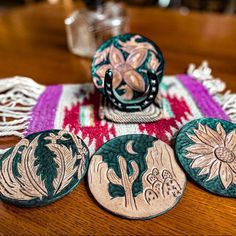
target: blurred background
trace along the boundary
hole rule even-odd
[[[178,8],[186,10],[191,10],[217,12],[225,14],[235,14],[236,12],[236,0],[124,0],[122,1],[128,4],[143,6],[148,6],[152,5],[157,7],[166,8]],[[64,0],[0,0],[0,12],[10,8],[12,7],[35,3],[40,2],[47,1],[53,4]]]

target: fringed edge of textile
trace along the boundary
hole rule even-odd
[[[193,77],[202,83],[209,93],[220,105],[226,114],[229,118],[231,122],[236,123],[236,94],[230,92],[232,91],[229,90],[225,91],[226,87],[225,83],[220,79],[218,78],[213,77],[212,73],[212,69],[208,66],[208,62],[207,61],[203,61],[201,65],[197,68],[194,64],[190,64],[187,71],[187,74]]]
[[[28,127],[30,118],[34,107],[37,103],[38,99],[45,89],[45,86],[39,84],[35,82],[32,79],[25,77],[16,76],[12,78],[5,78],[0,80],[0,137],[11,136],[24,137],[23,131]],[[0,157],[8,149],[0,150]]]
[[[0,82],[0,137],[11,136],[24,137],[24,131],[29,127],[30,121],[32,118],[33,110],[39,99],[47,87],[39,84],[29,78],[17,76],[16,77],[10,78],[1,79]],[[195,65],[190,64],[188,69],[187,74],[196,79],[203,84],[203,86],[207,89],[209,93],[217,102],[222,108],[226,114],[229,118],[231,122],[236,123],[236,94],[231,93],[231,91],[225,91],[226,87],[225,83],[218,78],[214,78],[212,75],[212,71],[209,67],[207,61],[204,61],[197,69]],[[0,149],[0,157],[8,149],[2,150]]]

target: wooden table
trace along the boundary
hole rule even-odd
[[[82,182],[73,192],[64,198],[48,206],[34,209],[22,209],[0,202],[0,235],[48,235],[115,234],[143,235],[150,234],[162,235],[167,234],[188,234],[203,235],[215,234],[219,235],[226,234],[236,235],[236,200],[216,196],[203,190],[191,182],[188,182],[186,192],[178,205],[172,210],[160,217],[145,221],[126,220],[112,215],[105,211],[96,204],[88,190],[86,182]],[[25,8],[20,8],[9,11],[0,16],[0,77],[7,77],[15,75],[29,76],[41,84],[64,83],[73,83],[91,81],[90,72],[90,60],[84,59],[74,56],[68,52],[67,48],[65,30],[63,22],[66,12],[63,6],[59,5],[36,4]],[[236,18],[232,16],[192,13],[183,16],[179,12],[152,8],[130,8],[129,12],[131,19],[131,31],[141,33],[154,40],[163,50],[166,61],[166,74],[183,73],[190,62],[199,64],[203,59],[208,59],[215,75],[221,77],[232,91],[236,92],[236,49],[235,45],[236,39]],[[8,146],[17,140],[10,138],[1,139],[0,148]]]

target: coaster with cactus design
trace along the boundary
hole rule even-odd
[[[32,134],[23,139],[15,146],[6,152],[0,160],[0,198],[4,201],[25,207],[34,207],[48,204],[61,198],[71,192],[80,182],[87,170],[89,159],[89,155],[88,148],[80,138],[73,134],[63,130],[51,130],[38,133]]]
[[[177,204],[185,189],[186,179],[185,175],[176,162],[173,151],[170,146],[152,136],[137,134],[121,136],[113,139],[104,144],[94,155],[91,159],[88,172],[88,181],[90,190],[97,201],[106,209],[120,216],[132,219],[148,219],[162,214],[173,208]]]
[[[204,188],[209,191],[216,194],[229,197],[236,197],[236,125],[230,122],[222,120],[210,118],[201,118],[187,123],[180,131],[176,139],[175,151],[178,158],[183,167],[190,176],[194,180]]]

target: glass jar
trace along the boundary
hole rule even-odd
[[[77,55],[92,58],[98,46],[103,42],[108,39],[114,36],[128,32],[129,30],[128,18],[123,4],[111,2],[107,2],[104,4],[100,5],[94,9],[88,8],[82,9],[78,11],[73,12],[65,21],[66,28],[67,34],[68,47],[72,53]]]

